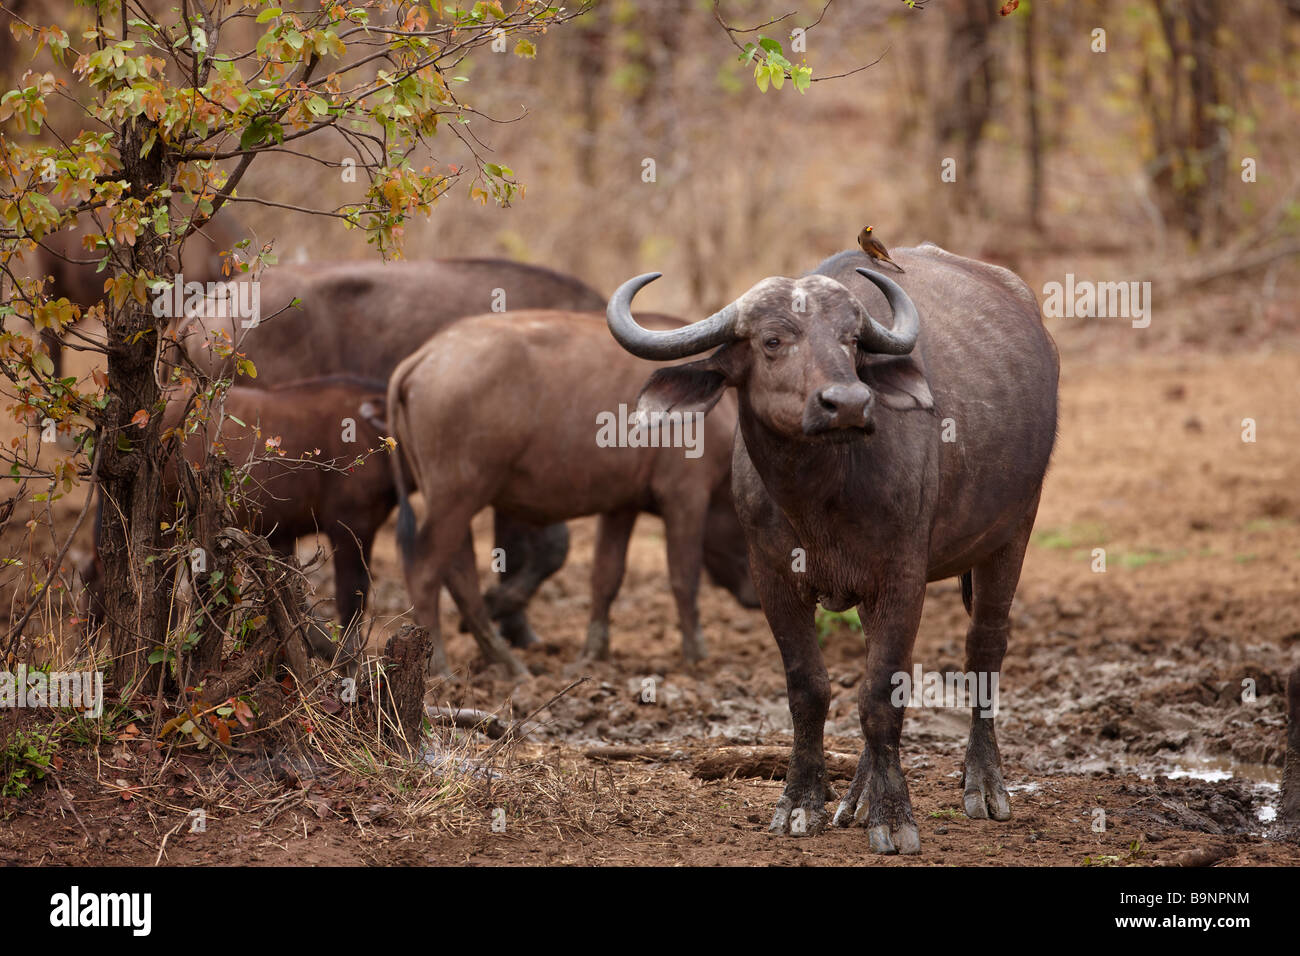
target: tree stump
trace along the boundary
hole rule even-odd
[[[386,643],[384,654],[384,676],[387,693],[382,697],[382,708],[392,723],[384,723],[384,734],[390,746],[414,746],[420,737],[424,715],[425,669],[432,647],[432,638],[427,628],[412,624],[407,624]]]

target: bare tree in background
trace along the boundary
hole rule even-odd
[[[608,58],[607,51],[610,27],[609,22],[609,5],[597,3],[576,25],[569,38],[576,46],[574,62],[577,69],[579,88],[579,111],[582,127],[578,142],[578,171],[585,186],[598,187],[599,166],[597,161],[600,119],[600,91],[605,81]]]
[[[1224,12],[1221,0],[1153,0],[1172,67],[1167,72],[1167,88],[1161,91],[1149,63],[1144,61],[1141,80],[1144,100],[1152,125],[1156,155],[1147,167],[1164,215],[1197,241],[1212,238],[1222,217],[1228,143],[1226,88],[1220,77],[1220,61],[1224,54],[1216,37]]]
[[[1042,230],[1042,213],[1044,148],[1040,117],[1039,88],[1037,78],[1037,42],[1035,18],[1036,3],[1029,3],[1024,10],[1022,39],[1027,138],[1026,148],[1029,167],[1027,187],[1027,213],[1030,224],[1036,230]]]
[[[942,149],[958,148],[959,176],[967,185],[959,194],[963,203],[978,198],[978,151],[983,132],[993,110],[995,70],[990,34],[996,14],[996,5],[984,0],[958,0],[953,5],[947,44],[947,61],[951,79],[951,87],[941,106],[937,121],[937,139]]]

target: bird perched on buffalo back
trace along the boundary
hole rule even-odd
[[[906,271],[891,259],[885,246],[877,239],[872,236],[872,226],[866,225],[858,235],[858,242],[864,253],[875,262],[887,262],[901,273]]]

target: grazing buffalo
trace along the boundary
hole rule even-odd
[[[255,458],[243,489],[248,503],[237,519],[266,536],[274,551],[290,554],[297,538],[321,532],[329,538],[334,552],[335,598],[341,624],[350,628],[362,612],[369,587],[368,564],[374,537],[397,503],[388,463],[373,456],[358,464],[356,460],[381,444],[385,384],[346,376],[329,376],[260,389],[233,386],[224,397],[224,417],[218,434],[215,413],[184,440],[183,458],[199,466],[213,441],[219,439],[230,462],[237,467]],[[164,414],[164,429],[178,427],[189,404],[188,392],[171,398]],[[175,501],[179,481],[175,464],[166,471],[163,501]],[[93,607],[98,580],[98,568],[88,575]]]
[[[684,658],[693,663],[705,655],[696,602],[701,565],[743,602],[754,603],[744,542],[728,487],[735,417],[735,405],[650,428],[627,421],[638,386],[655,366],[629,356],[610,341],[598,313],[527,311],[506,316],[486,315],[460,321],[432,339],[399,366],[389,384],[388,416],[399,446],[392,461],[399,492],[398,534],[409,592],[419,620],[437,632],[440,584],[445,581],[487,660],[505,663],[516,674],[525,673],[492,632],[479,601],[470,522],[485,506],[529,524],[547,525],[590,514],[600,514],[592,576],[592,606],[585,655],[603,659],[609,652],[609,609],[623,577],[628,541],[638,514],[646,510],[663,517],[671,586],[681,626]],[[418,526],[405,492],[408,476],[424,497],[425,516]],[[440,641],[431,668],[447,669]],[[680,320],[658,318],[656,325],[681,328]]]
[[[345,262],[278,266],[262,274],[254,291],[245,276],[228,302],[214,302],[176,322],[189,360],[208,372],[227,374],[230,343],[254,362],[260,382],[286,381],[315,375],[346,373],[387,381],[398,363],[438,331],[463,316],[509,309],[549,308],[580,311],[603,311],[606,299],[577,279],[545,268],[496,259],[443,259],[400,263]],[[526,605],[543,580],[563,566],[568,547],[568,531],[563,524],[537,528],[497,515],[496,543],[514,558],[487,597],[489,613],[512,644],[523,647],[538,640],[527,622]],[[225,343],[226,348],[211,348],[209,333]]]
[[[647,359],[673,359],[718,349],[703,360],[658,371],[648,380],[637,406],[644,413],[708,409],[729,386],[739,395],[739,427],[733,462],[733,488],[759,597],[784,661],[795,740],[785,788],[770,826],[775,832],[815,832],[825,824],[826,773],[822,741],[831,688],[814,627],[817,604],[838,612],[857,605],[867,641],[867,668],[857,697],[865,744],[852,785],[834,815],[835,825],[863,824],[874,853],[919,853],[919,838],[899,757],[907,678],[928,581],[959,575],[971,621],[966,640],[966,675],[997,675],[1008,642],[1009,614],[1056,432],[1058,357],[1031,291],[1011,272],[924,245],[893,255],[905,271],[895,280],[867,269],[871,262],[858,252],[839,253],[802,278],[766,278],[713,317],[676,331],[644,330],[629,313],[632,297],[658,274],[643,275],[622,285],[608,306],[609,329],[625,349]],[[1010,811],[990,707],[976,701],[964,767],[964,807],[968,817],[1008,819]],[[886,306],[893,312],[892,329],[872,318]]]

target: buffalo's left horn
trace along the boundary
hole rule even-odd
[[[884,275],[859,266],[856,271],[875,285],[884,293],[893,315],[893,329],[887,329],[878,323],[859,302],[861,321],[859,340],[864,349],[872,353],[881,354],[901,355],[910,353],[916,344],[919,332],[919,315],[914,305],[904,290],[892,280]]]
[[[649,330],[639,325],[632,316],[630,309],[632,299],[641,288],[660,277],[662,273],[647,273],[626,281],[616,290],[607,307],[607,322],[613,336],[628,352],[639,357],[654,360],[672,360],[694,355],[732,340],[740,309],[733,303],[706,319],[676,330]]]

